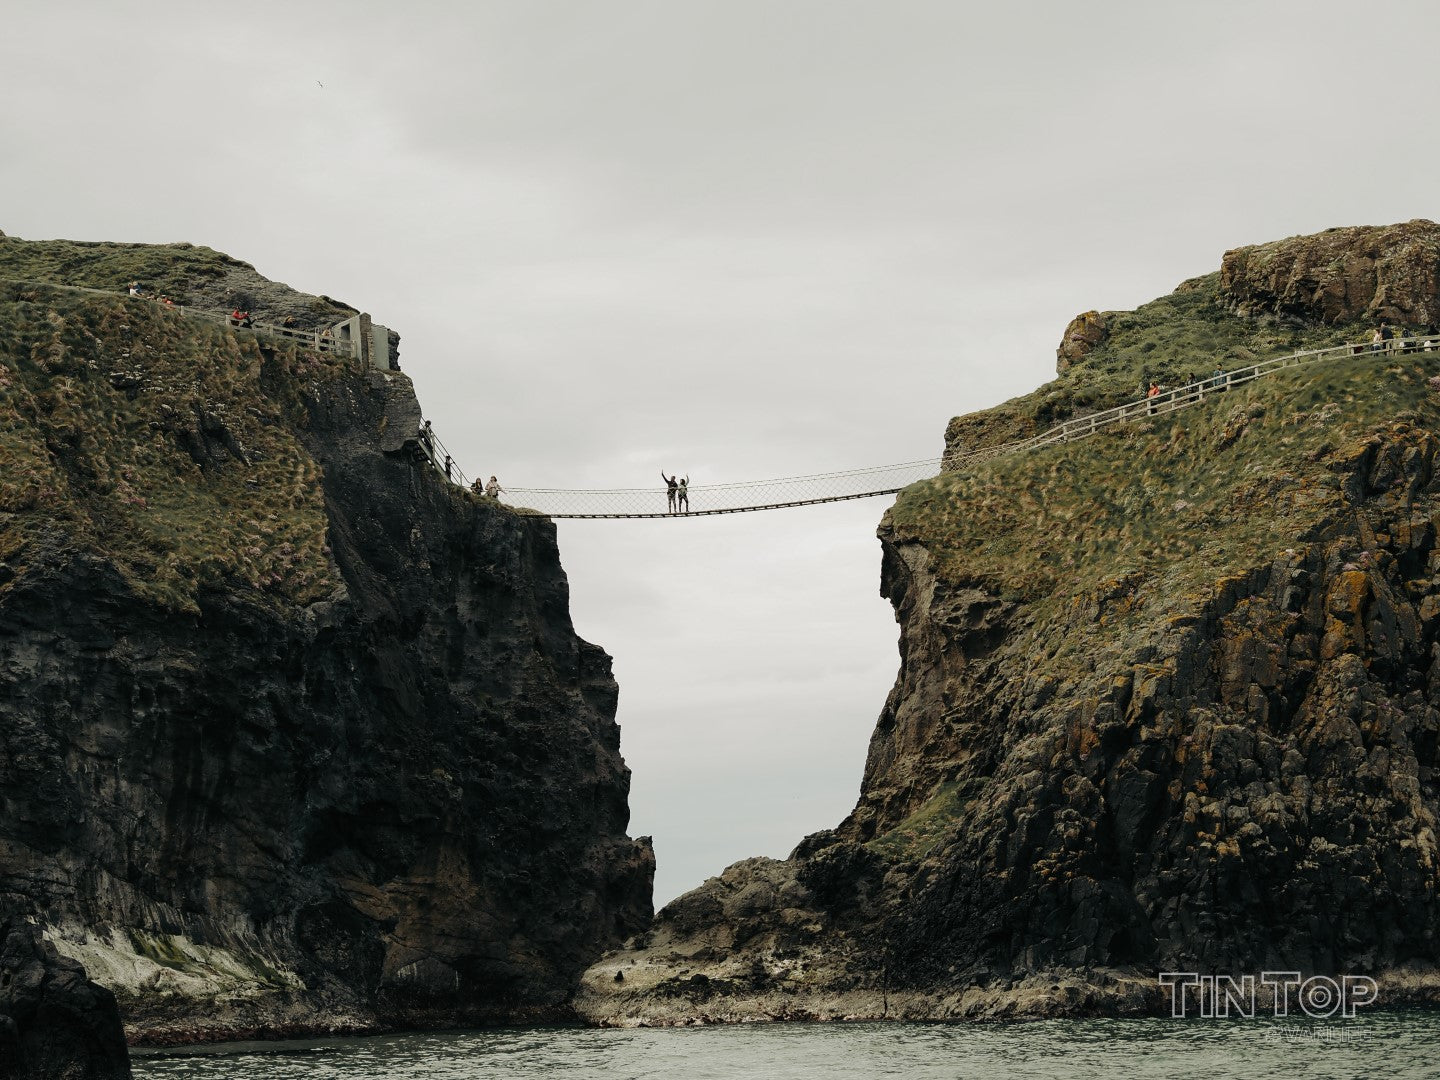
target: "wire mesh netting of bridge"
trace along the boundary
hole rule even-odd
[[[672,506],[667,482],[659,478],[652,487],[580,490],[506,487],[505,501],[558,518],[619,518],[717,515],[845,501],[893,493],[912,483],[935,476],[941,467],[939,458],[881,466],[757,481],[706,485],[694,484],[678,490]]]
[[[1345,357],[1379,362],[1399,354],[1440,351],[1440,335],[1338,345],[1280,356],[1228,371],[1217,368],[1211,375],[1118,406],[1072,417],[1025,439],[968,451],[956,450],[939,459],[751,482],[689,486],[685,500],[671,504],[665,481],[647,488],[582,490],[541,488],[505,488],[507,501],[558,518],[655,518],[700,516],[780,509],[893,494],[910,484],[936,476],[942,469],[957,470],[1001,456],[1088,438],[1114,425],[1141,422],[1202,404],[1251,381],[1315,363]]]
[[[962,469],[1002,456],[1091,437],[1113,425],[1132,423],[1197,406],[1247,382],[1341,356],[1380,362],[1397,354],[1440,352],[1440,334],[1385,339],[1379,330],[1375,339],[1278,356],[1242,368],[1214,371],[1212,375],[1104,410],[1076,415],[1022,440],[969,450],[952,448],[944,458],[748,482],[690,485],[672,501],[665,481],[644,488],[574,489],[512,487],[501,489],[506,501],[557,518],[649,518],[694,517],[789,508],[887,495],[946,470]],[[328,331],[303,331],[265,323],[241,326],[258,334],[294,340],[317,350],[355,355],[352,343],[330,338]],[[420,437],[432,465],[450,481],[468,485],[470,480],[426,423]],[[169,305],[176,313],[236,327],[234,315]],[[5,282],[112,296],[110,290],[1,278]]]

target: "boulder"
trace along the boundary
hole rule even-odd
[[[1238,314],[1252,316],[1268,315],[1333,325],[1361,322],[1383,322],[1421,328],[1440,323],[1440,225],[1418,218],[1402,224],[1329,229],[1320,233],[1226,251],[1221,268],[1221,290]]]

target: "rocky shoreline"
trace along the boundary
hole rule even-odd
[[[147,1046],[513,1023],[675,1026],[766,1021],[1000,1021],[1167,1014],[1158,972],[1358,974],[1376,979],[1381,1006],[1440,1005],[1440,373],[1427,353],[1361,355],[1240,387],[1177,417],[1150,418],[1039,455],[1000,458],[905,489],[880,525],[882,588],[899,622],[900,671],[872,735],[857,806],[838,827],[805,838],[787,860],[745,859],[652,915],[650,841],[627,836],[629,773],[620,754],[611,658],[574,634],[553,523],[445,485],[414,442],[421,414],[408,378],[193,327],[124,298],[65,298],[25,284],[1,297],[0,313],[29,358],[4,367],[16,485],[0,488],[0,712],[5,923],[0,1064],[51,1052],[61,1031],[81,1031],[96,1076],[125,1076],[119,1032]],[[1056,383],[986,413],[950,422],[946,456],[1109,406],[1143,380],[1192,378],[1197,365],[1352,338],[1365,319],[1410,323],[1440,311],[1440,226],[1417,221],[1380,230],[1344,230],[1227,253],[1224,267],[1135,312],[1088,313],[1065,332]]]
[[[112,298],[21,284],[0,295],[0,319],[18,348],[0,357],[8,444],[21,485],[0,488],[0,840],[4,890],[21,898],[46,946],[112,992],[129,1039],[154,1044],[539,1021],[570,1017],[566,1002],[590,961],[648,924],[653,858],[648,839],[627,836],[629,772],[620,754],[611,658],[574,633],[553,523],[448,484],[416,441],[422,413],[408,376],[233,333],[118,294]],[[0,271],[13,248],[33,260],[36,244],[0,239]],[[211,257],[186,247],[177,266]],[[114,262],[130,249],[116,244],[100,252]]]
[[[1364,350],[1313,370],[1219,394],[1204,407],[1035,453],[955,469],[903,491],[881,525],[882,587],[900,623],[900,671],[873,734],[856,809],[837,828],[805,839],[787,860],[747,859],[664,907],[649,930],[590,968],[576,1006],[592,1022],[619,1025],[793,1019],[999,1020],[1086,1015],[1165,1015],[1162,970],[1231,976],[1270,971],[1374,978],[1384,1005],[1435,1005],[1440,936],[1440,371],[1427,353],[1396,357]],[[1405,326],[1434,316],[1440,225],[1414,222],[1385,229],[1339,230],[1226,254],[1224,269],[1134,313],[1091,313],[1065,331],[1056,383],[986,413],[951,421],[947,451],[975,449],[1133,396],[1136,382],[1190,378],[1214,368],[1217,346],[1242,363],[1259,347],[1367,339],[1366,318]]]

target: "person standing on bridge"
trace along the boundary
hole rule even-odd
[[[689,513],[688,492],[688,475],[678,483],[675,497],[678,511],[682,513]]]
[[[667,512],[672,514],[676,513],[678,485],[676,477],[672,476],[667,477],[664,473],[662,468],[661,474],[662,478],[667,484]]]
[[[504,490],[499,483],[496,476],[492,475],[485,487],[485,494],[490,497],[497,499]]]

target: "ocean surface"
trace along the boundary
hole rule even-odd
[[[1261,1078],[1380,1078],[1402,1080],[1440,1077],[1440,1012],[1373,1011],[1349,1020],[1226,1019],[1052,1021],[999,1025],[841,1024],[766,1024],[684,1029],[604,1030],[573,1028],[532,1028],[271,1043],[238,1043],[184,1050],[136,1051],[134,1075],[145,1080],[357,1080],[361,1078],[421,1078],[425,1080],[577,1078],[600,1080],[727,1080],[821,1080],[895,1077],[910,1080],[1070,1080],[1136,1078],[1213,1080]]]

